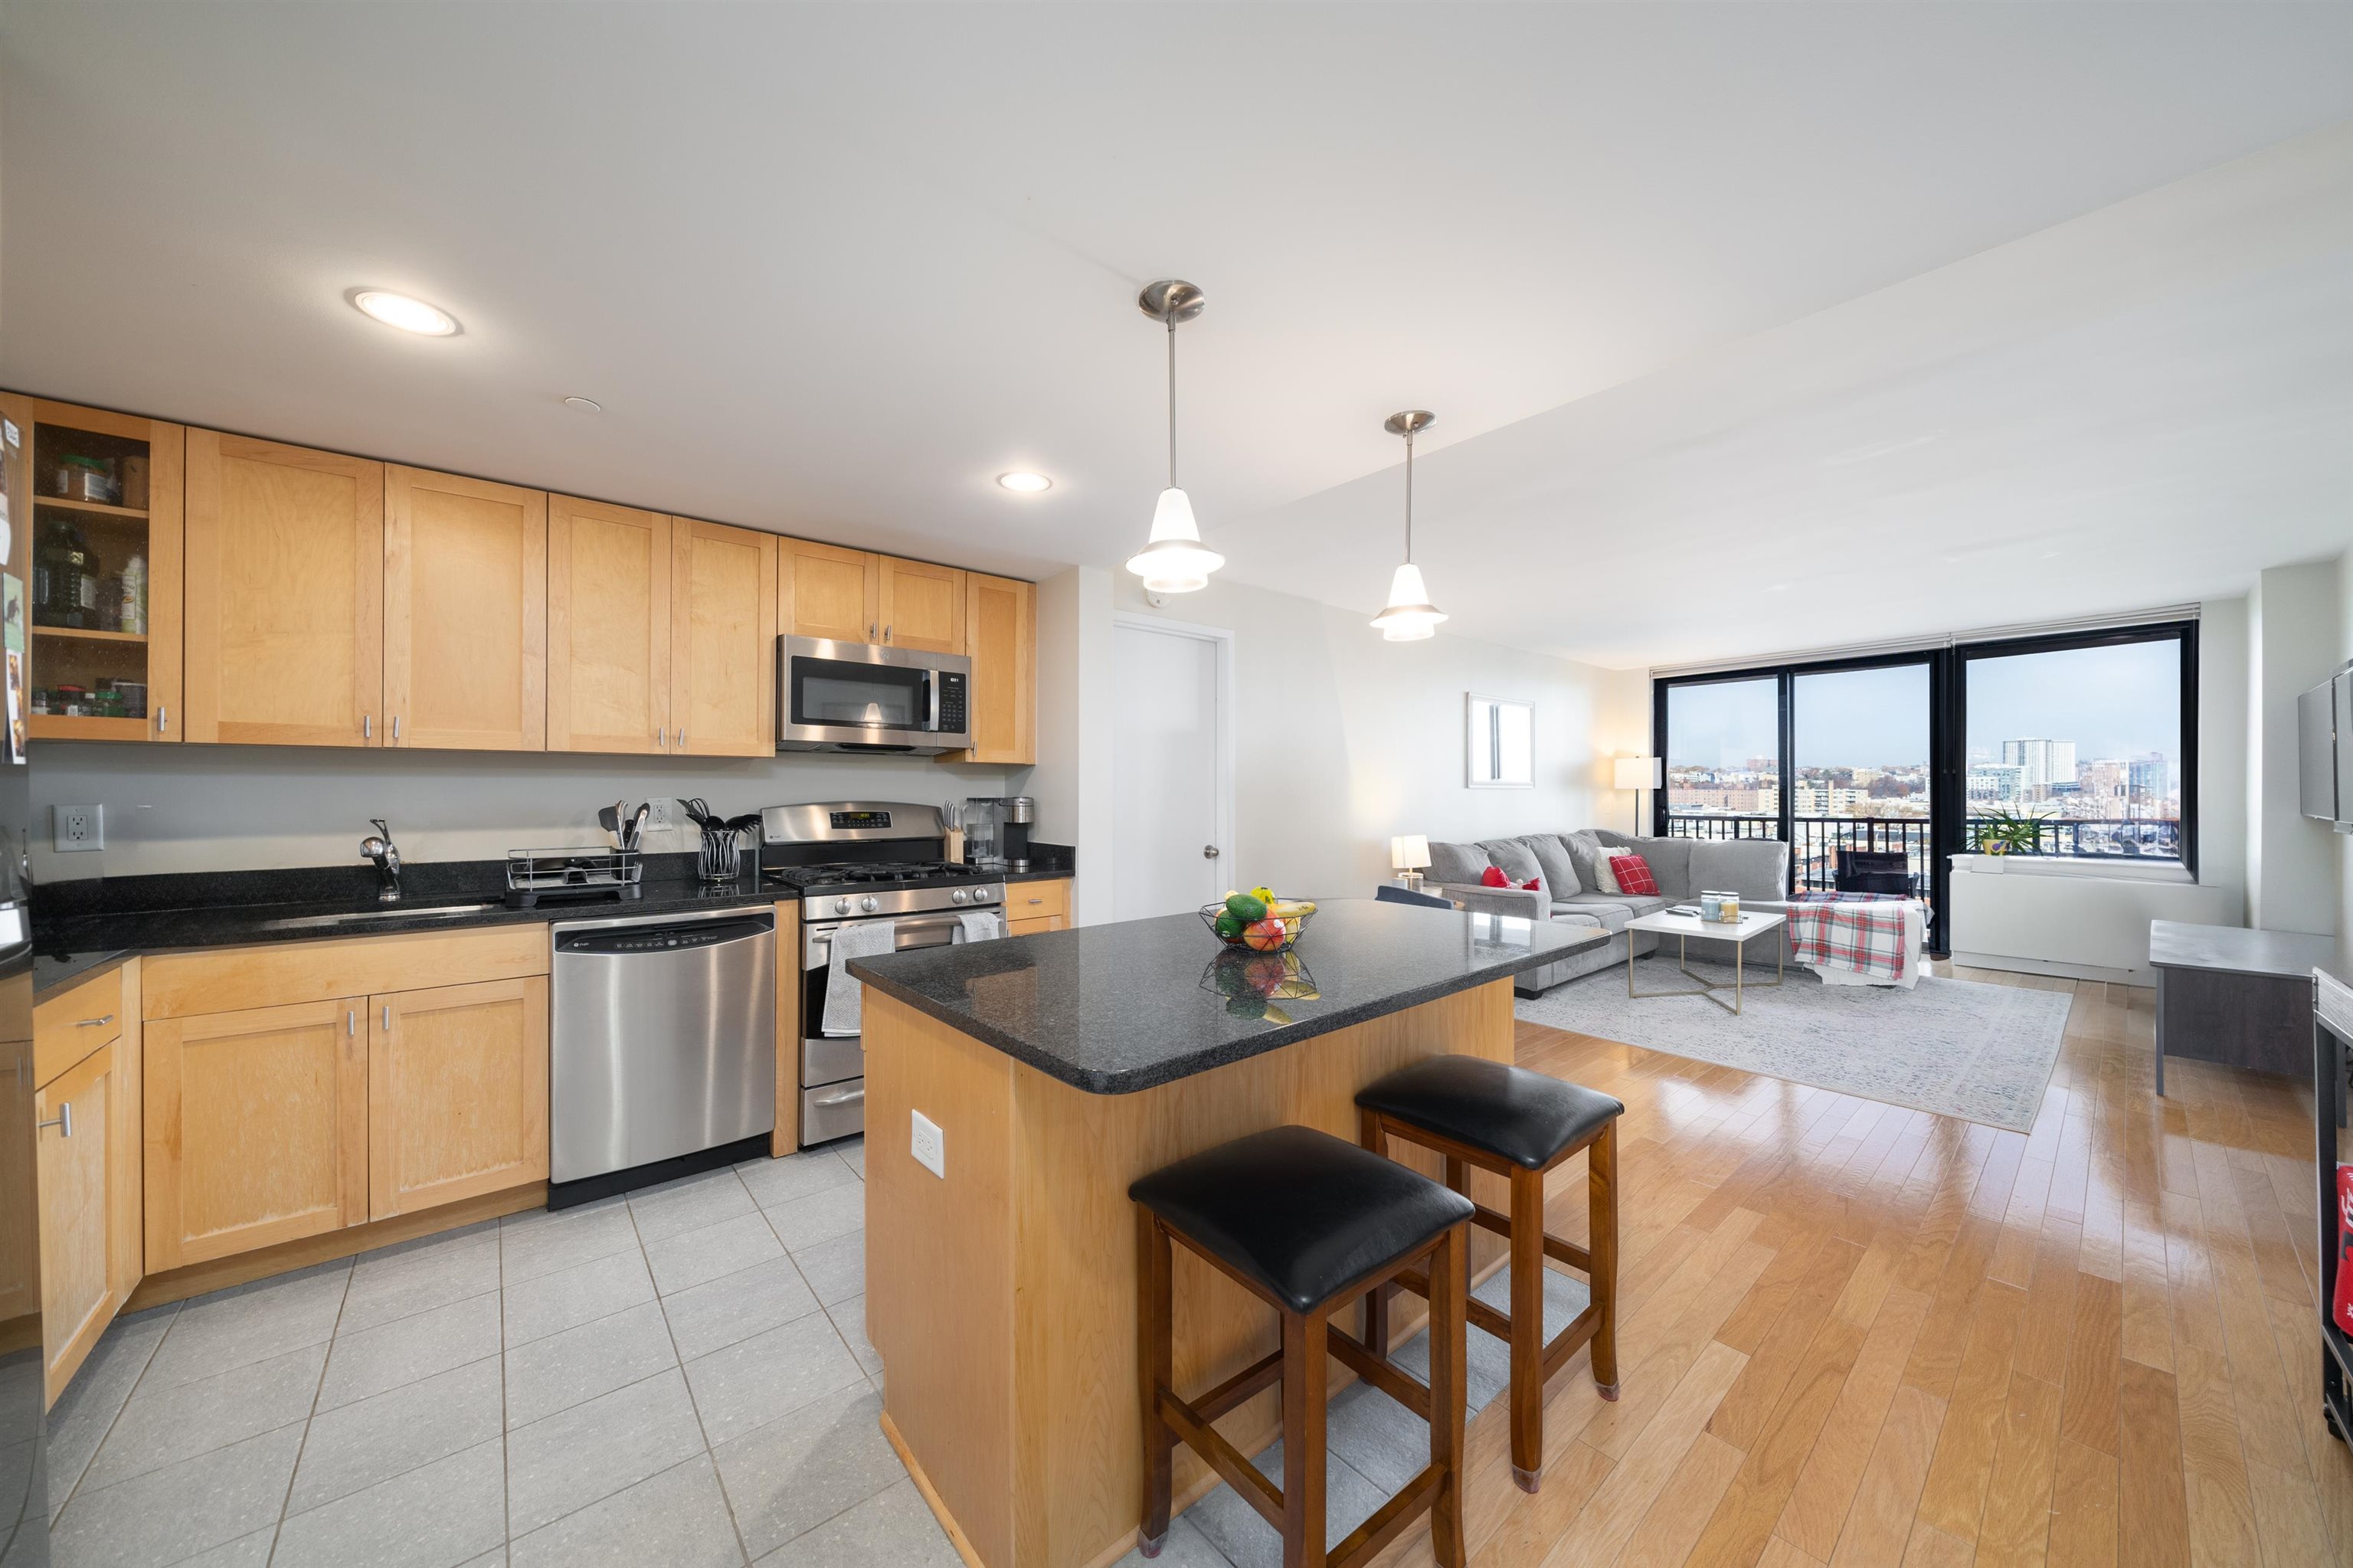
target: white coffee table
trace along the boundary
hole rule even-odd
[[[1785,925],[1785,916],[1779,913],[1744,913],[1736,924],[1662,912],[1636,917],[1628,924],[1628,993],[1630,1000],[1700,995],[1737,1016],[1745,1001],[1745,940]],[[1635,958],[1630,935],[1637,931],[1678,938],[1678,969],[1697,989],[1643,992],[1635,990]],[[1727,940],[1735,944],[1735,982],[1728,988],[1694,974],[1687,968],[1687,942],[1693,936]],[[1781,986],[1785,978],[1787,942],[1776,944],[1776,980],[1760,983],[1760,990]],[[1734,991],[1735,1001],[1726,1005],[1717,992],[1728,989]]]

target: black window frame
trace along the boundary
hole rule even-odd
[[[1670,693],[1679,687],[1770,680],[1777,684],[1778,768],[1777,836],[1793,848],[1787,881],[1795,888],[1797,837],[1794,820],[1795,684],[1797,677],[1925,663],[1929,673],[1931,801],[1929,830],[1932,917],[1928,938],[1929,950],[1941,956],[1948,951],[1949,854],[1967,852],[1967,673],[1970,660],[2175,640],[2180,646],[2181,865],[2194,880],[2198,874],[2198,749],[2199,621],[2191,619],[2134,624],[2094,630],[1979,639],[1922,650],[1788,660],[1686,674],[1652,677],[1652,754],[1671,761]],[[1655,837],[1670,833],[1669,786],[1652,791],[1651,831]],[[2109,857],[2069,856],[2093,864]]]

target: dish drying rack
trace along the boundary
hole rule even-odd
[[[643,864],[637,850],[597,850],[575,847],[556,849],[511,850],[506,856],[507,903],[515,908],[533,908],[543,899],[633,899],[640,896]]]

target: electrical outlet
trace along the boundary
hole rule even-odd
[[[678,826],[682,819],[678,801],[673,799],[651,799],[647,802],[649,808],[646,826],[649,831],[672,829]]]
[[[91,804],[77,806],[54,806],[54,848],[60,853],[100,850],[104,845],[102,805]]]
[[[942,1128],[919,1111],[912,1111],[911,1154],[914,1160],[936,1176],[944,1179],[944,1133]]]

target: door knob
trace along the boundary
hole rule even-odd
[[[1214,860],[1219,857],[1220,852],[1217,846],[1213,844],[1204,845],[1203,854],[1205,859]]]

